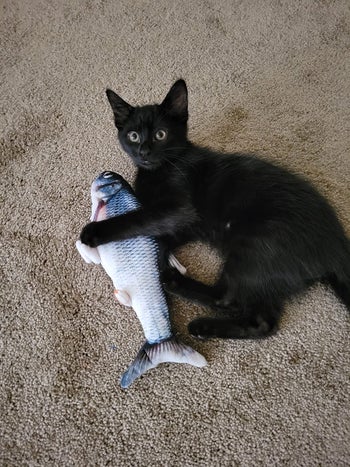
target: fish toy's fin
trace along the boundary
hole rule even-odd
[[[179,274],[185,275],[187,271],[187,270],[177,259],[173,254],[170,254],[168,259],[170,266],[171,266],[176,269],[181,273]]]
[[[120,384],[122,388],[128,388],[133,382],[133,381],[150,369],[155,368],[158,364],[167,362],[180,363],[186,363],[198,367],[204,367],[207,363],[204,357],[189,346],[186,345],[178,341],[175,337],[172,337],[159,343],[151,344],[146,342],[140,350],[137,356],[126,372],[122,376]]]
[[[99,254],[97,248],[93,248],[89,246],[84,244],[79,240],[76,243],[76,247],[78,251],[84,260],[88,263],[100,264],[101,263],[101,259]]]
[[[122,291],[114,289],[114,295],[118,302],[125,306],[130,307],[132,307],[132,301],[130,296],[126,291]]]

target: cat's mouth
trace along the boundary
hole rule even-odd
[[[143,160],[141,161],[137,161],[136,164],[139,167],[146,169],[151,170],[157,167],[158,164],[153,162],[151,162],[147,160]]]

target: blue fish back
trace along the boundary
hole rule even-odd
[[[107,214],[107,218],[125,214],[128,212],[134,211],[140,208],[141,206],[136,197],[125,188],[123,188],[109,199],[106,206]]]

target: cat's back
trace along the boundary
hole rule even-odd
[[[200,148],[196,152],[196,173],[204,176],[204,180],[213,184],[229,185],[233,188],[237,186],[241,188],[246,187],[255,191],[275,188],[278,186],[284,186],[284,188],[296,189],[302,186],[314,191],[310,183],[298,175],[278,165],[272,163],[253,154],[245,153],[222,153]]]
[[[214,152],[205,149],[198,151],[194,170],[196,181],[200,190],[206,188],[207,196],[216,198],[217,196],[227,200],[227,195],[230,199],[234,195],[239,198],[262,200],[269,200],[274,205],[280,204],[281,199],[294,201],[300,198],[316,198],[320,201],[325,201],[321,194],[303,177],[288,170],[252,154],[236,153],[227,154]],[[278,194],[279,198],[275,199]]]
[[[277,226],[282,229],[303,228],[307,225],[317,228],[324,222],[332,223],[334,229],[342,229],[333,209],[325,198],[303,177],[275,164],[254,155],[238,153],[226,154],[214,152],[206,149],[197,148],[195,157],[194,180],[194,202],[204,218],[226,223],[232,221],[250,228],[266,226]]]

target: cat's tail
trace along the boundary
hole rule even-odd
[[[327,277],[327,282],[330,284],[338,298],[343,302],[350,312],[350,272],[348,276],[342,275],[332,274]]]
[[[345,304],[350,312],[350,239],[347,243],[347,249],[344,254],[342,267],[338,271],[331,274],[327,277],[327,282],[330,284],[338,298]]]
[[[130,386],[133,381],[150,369],[154,368],[161,363],[169,362],[180,363],[186,363],[198,367],[204,367],[207,363],[204,357],[193,349],[177,340],[174,336],[170,338],[155,344],[151,344],[147,342],[143,345],[135,359],[126,372],[122,376],[120,384],[122,388],[126,388]]]

